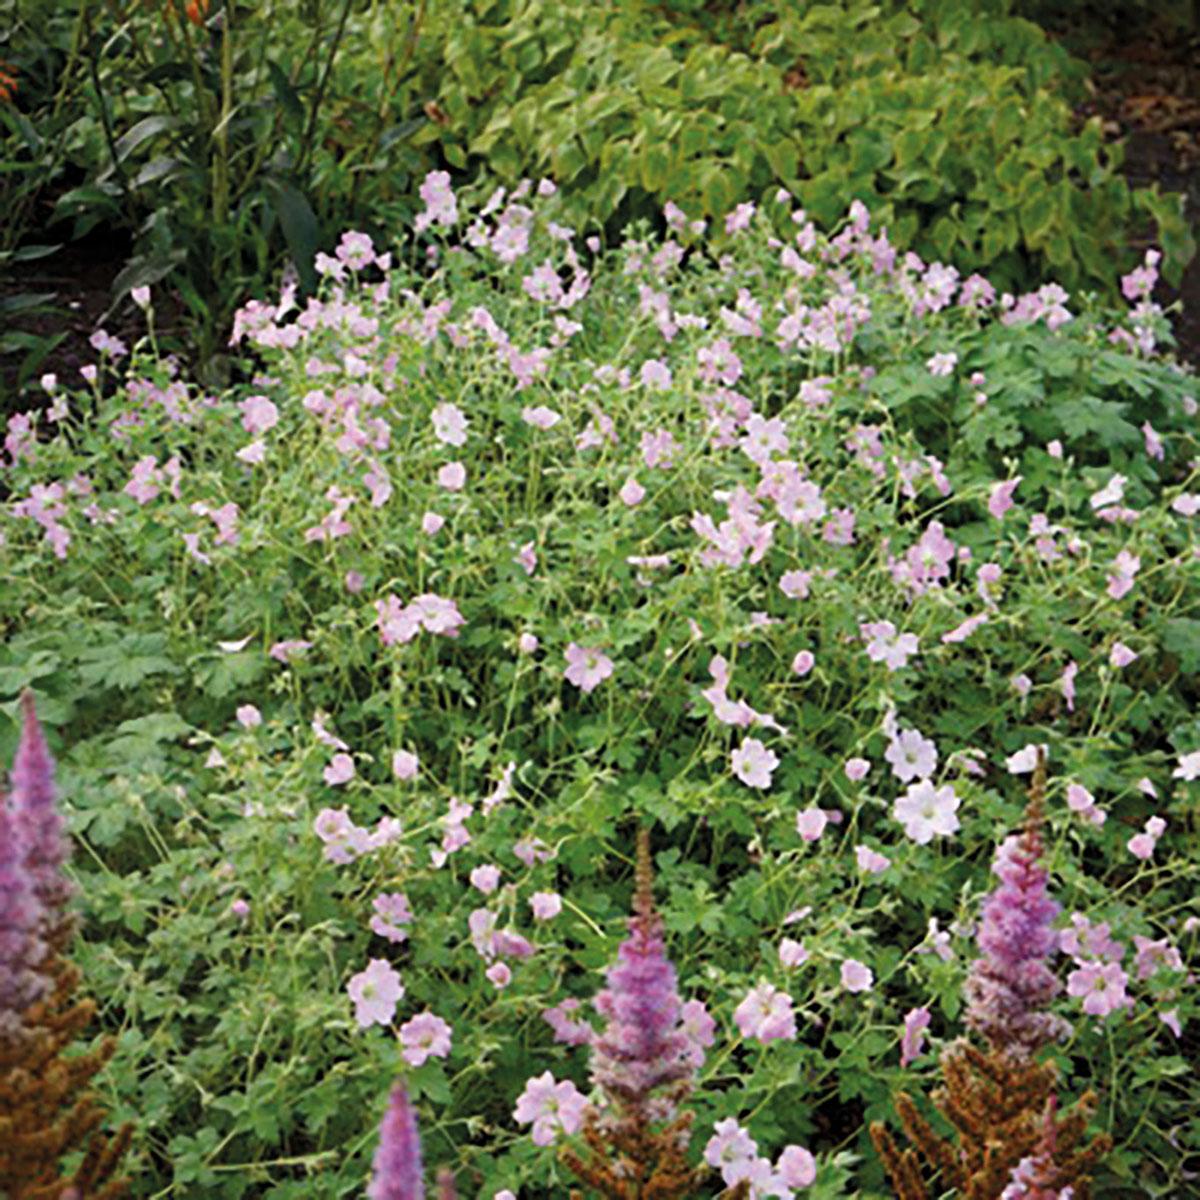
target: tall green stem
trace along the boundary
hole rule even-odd
[[[229,162],[228,129],[233,107],[232,99],[233,48],[231,5],[227,3],[223,11],[221,55],[221,105],[219,119],[214,132],[213,185],[213,214],[214,224],[218,229],[225,224],[228,218],[229,198]]]

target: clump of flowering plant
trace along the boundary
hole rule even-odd
[[[350,1192],[367,1172],[367,1113],[400,1059],[415,1102],[436,1102],[459,1170],[488,1192],[558,1193],[562,1163],[534,1149],[579,1135],[590,1099],[563,1046],[584,1044],[579,977],[610,963],[617,830],[654,821],[661,914],[681,979],[700,988],[721,1047],[690,1103],[724,1183],[850,1192],[879,1184],[866,1129],[846,1126],[847,1114],[879,1111],[929,1065],[946,1023],[957,1021],[972,912],[958,899],[991,888],[978,848],[1017,815],[1002,780],[1031,770],[1038,744],[1064,766],[1045,796],[1067,986],[1053,1006],[1075,1026],[1069,1058],[1124,1086],[1145,1068],[1147,1114],[1113,1103],[1114,1170],[1136,1153],[1165,1189],[1186,1185],[1179,1114],[1200,1102],[1196,1079],[1171,1066],[1200,1011],[1187,979],[1197,945],[1187,837],[1200,763],[1187,680],[1198,664],[1191,600],[1199,507],[1196,381],[1158,351],[1167,326],[1152,310],[1112,312],[1052,290],[1008,300],[992,284],[899,254],[859,204],[826,233],[785,193],[737,213],[720,245],[669,211],[666,238],[633,225],[615,246],[568,228],[551,183],[453,190],[444,175],[425,181],[426,216],[388,248],[353,233],[314,264],[321,285],[247,303],[233,331],[246,382],[212,395],[155,359],[149,341],[97,340],[100,359],[82,395],[49,380],[48,411],[13,415],[4,430],[0,690],[29,678],[88,723],[68,765],[81,784],[71,828],[87,847],[75,866],[104,937],[76,948],[115,1023],[138,1019],[144,1039],[124,1038],[110,1080],[127,1107],[154,1096],[154,1126],[210,1142],[213,1196],[249,1163],[283,1187]],[[202,1107],[179,1081],[199,1071],[216,1102]],[[158,1156],[146,1155],[150,1191],[173,1185]],[[278,1096],[270,1121],[246,1096]],[[280,1142],[310,1149],[281,1161]]]
[[[939,1191],[951,1186],[966,1200],[1010,1200],[1025,1196],[1059,1200],[1086,1200],[1090,1170],[1112,1143],[1107,1134],[1083,1141],[1096,1096],[1088,1091],[1063,1118],[1056,1118],[1056,1068],[1037,1057],[1049,1042],[1070,1032],[1068,1024],[1047,1010],[1060,986],[1049,965],[1059,946],[1053,923],[1060,908],[1049,895],[1042,837],[1046,775],[1044,750],[1038,750],[1023,834],[1008,838],[997,850],[992,869],[1002,882],[985,900],[977,939],[983,955],[974,962],[965,985],[967,1026],[986,1040],[987,1052],[962,1039],[949,1045],[941,1056],[942,1087],[933,1093],[933,1104],[955,1131],[952,1139],[937,1133],[905,1092],[896,1097],[896,1109],[912,1146],[902,1151],[882,1122],[871,1125],[871,1135],[900,1200],[927,1200],[930,1195],[920,1164],[937,1176]]]
[[[638,833],[636,883],[629,938],[619,946],[617,963],[607,971],[608,987],[596,997],[595,1007],[606,1019],[606,1028],[591,1039],[590,1062],[592,1081],[605,1098],[602,1108],[588,1110],[581,1132],[590,1152],[587,1159],[569,1147],[562,1151],[563,1162],[587,1185],[611,1200],[666,1200],[693,1195],[708,1172],[689,1167],[687,1157],[693,1113],[679,1108],[694,1086],[696,1070],[704,1061],[703,1047],[689,1037],[684,1025],[675,969],[666,956],[661,920],[654,908],[648,831],[643,828]]]
[[[63,906],[72,889],[61,871],[70,851],[56,806],[53,762],[36,715],[32,694],[22,696],[23,724],[11,774],[11,795],[0,795],[0,1194],[11,1200],[112,1200],[126,1193],[129,1181],[118,1174],[133,1129],[128,1125],[112,1136],[97,1131],[103,1117],[88,1084],[114,1053],[116,1043],[110,1038],[84,1053],[72,1052],[73,1044],[95,1015],[94,1002],[74,999],[81,972],[63,957],[75,924]],[[82,1150],[82,1160],[70,1168],[63,1161]]]

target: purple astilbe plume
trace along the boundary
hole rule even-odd
[[[425,1200],[420,1144],[415,1113],[403,1083],[397,1083],[392,1090],[387,1111],[380,1126],[380,1141],[374,1158],[372,1180],[367,1192],[368,1200]]]
[[[44,912],[35,894],[24,860],[23,846],[17,837],[16,819],[6,800],[0,795],[0,1041],[17,1034],[22,1026],[22,1015],[28,1007],[44,996],[50,981],[36,970],[45,957],[45,946],[38,934]]]
[[[35,893],[49,922],[62,912],[73,888],[61,871],[71,852],[61,817],[57,810],[54,783],[54,764],[36,716],[32,693],[27,691],[22,695],[23,725],[11,772],[11,804],[25,848],[25,859]]]
[[[684,1029],[675,969],[665,954],[661,917],[654,911],[647,835],[643,832],[638,845],[637,886],[634,899],[634,915],[629,922],[630,936],[618,948],[618,960],[607,972],[608,987],[596,996],[594,1006],[607,1020],[607,1028],[592,1041],[590,1068],[593,1082],[610,1097],[654,1120],[667,1120],[674,1114],[674,1102],[661,1096],[652,1104],[653,1094],[661,1088],[695,1076],[696,1052]]]
[[[992,1047],[1023,1059],[1031,1058],[1046,1043],[1069,1032],[1069,1024],[1046,1010],[1061,986],[1047,963],[1058,949],[1058,937],[1051,925],[1061,908],[1048,894],[1048,872],[1039,864],[1044,849],[1041,835],[1045,778],[1044,752],[1039,751],[1023,833],[1008,837],[997,849],[992,869],[1002,882],[985,900],[977,940],[983,955],[972,963],[964,988],[967,1004],[965,1019],[967,1026],[984,1037]]]

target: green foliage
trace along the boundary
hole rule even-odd
[[[998,285],[1014,289],[1052,278],[1070,286],[1111,284],[1110,263],[1124,259],[1137,212],[1152,214],[1168,256],[1167,273],[1175,281],[1195,248],[1178,199],[1144,189],[1131,194],[1119,173],[1120,147],[1105,143],[1098,118],[1075,130],[1068,100],[1080,96],[1083,68],[1031,23],[992,11],[998,6],[929,0],[913,7],[849,0],[837,5],[756,5],[714,15],[669,6],[666,25],[659,6],[632,4],[596,10],[594,5],[476,0],[470,22],[432,24],[423,45],[424,81],[450,120],[424,128],[414,141],[439,146],[446,161],[459,168],[482,162],[508,184],[526,175],[549,175],[567,189],[573,218],[603,223],[648,214],[669,200],[711,218],[782,185],[791,189],[821,221],[830,222],[855,198],[866,202],[904,248],[990,274]]]
[[[306,285],[314,284],[310,263],[322,229],[339,228],[365,211],[395,204],[410,193],[411,172],[425,163],[405,147],[406,136],[425,122],[406,77],[425,5],[393,3],[365,7],[350,0],[241,4],[226,0],[192,6],[131,0],[70,6],[33,0],[7,35],[24,83],[14,108],[0,107],[8,131],[5,166],[18,179],[17,207],[0,235],[0,256],[36,227],[50,225],[60,242],[102,228],[134,231],[135,253],[114,281],[114,302],[136,287],[165,282],[175,286],[187,312],[191,344],[208,378],[218,382],[228,371],[218,344],[239,294],[270,277],[284,252],[300,265]]]
[[[335,1198],[361,1194],[384,1095],[402,1060],[394,1032],[356,1026],[346,986],[372,957],[394,962],[406,988],[394,1025],[428,1009],[453,1025],[451,1054],[406,1069],[432,1162],[454,1161],[466,1194],[562,1194],[562,1173],[511,1116],[526,1080],[547,1070],[585,1084],[583,1054],[553,1041],[541,1013],[568,997],[588,1002],[624,931],[634,826],[652,824],[660,904],[684,995],[704,1000],[718,1025],[697,1101],[697,1155],[717,1119],[738,1117],[768,1154],[793,1141],[818,1153],[817,1196],[881,1195],[882,1178],[863,1131],[933,1059],[898,1067],[897,1034],[906,1009],[931,1007],[933,1047],[956,1034],[970,939],[994,846],[1020,818],[1024,787],[1005,765],[1026,744],[1049,743],[1052,886],[1066,909],[1108,922],[1116,939],[1165,938],[1196,968],[1195,801],[1197,610],[1195,380],[1152,350],[1167,334],[1160,314],[1116,312],[1049,291],[993,313],[938,292],[946,273],[875,263],[882,246],[860,213],[830,241],[779,204],[727,237],[656,244],[642,223],[615,249],[563,240],[568,197],[504,196],[478,217],[491,183],[479,182],[455,245],[440,224],[391,248],[391,265],[343,271],[312,302],[260,302],[239,312],[236,331],[251,384],[215,393],[179,376],[148,335],[37,441],[14,440],[0,534],[0,712],[30,685],[57,753],[88,930],[75,955],[120,1042],[102,1097],[117,1120],[138,1114],[137,1194]],[[1131,1010],[1096,1020],[1060,997],[1075,1034],[1056,1050],[1066,1098],[1098,1084],[1117,1148],[1100,1181],[1109,1192],[1182,1189],[1199,1097],[1165,1013],[1192,1039],[1200,1009],[1180,970],[1130,978]],[[937,743],[936,785],[955,789],[960,830],[924,844],[907,837],[894,805],[907,788],[889,753],[898,727]],[[799,1033],[766,1046],[740,1034],[732,1013],[764,981],[793,997]],[[503,988],[490,979],[467,922],[481,908],[538,945]],[[315,822],[340,807],[363,830],[394,817],[396,836],[335,864]],[[386,611],[422,596],[453,600],[461,628],[387,631]],[[367,928],[376,896],[404,892],[416,917],[400,944]],[[878,661],[862,625],[882,620],[919,641],[907,666]],[[571,642],[611,657],[614,674],[586,692],[565,676]],[[791,517],[769,489],[790,460],[823,511]],[[733,756],[754,737],[780,760],[767,787],[742,783]],[[1152,861],[1134,859],[1126,842],[1154,814],[1168,822]],[[1090,788],[1108,821],[1090,825],[1063,802],[1070,782]],[[453,403],[468,419],[461,446],[438,436],[434,413]],[[719,655],[731,673],[726,701],[753,706],[755,725],[713,702]],[[849,993],[838,973],[848,957],[870,965],[873,989]],[[546,923],[528,915],[535,891],[560,892],[564,911]],[[799,836],[798,812],[833,814],[816,841]],[[788,970],[778,956],[782,937],[802,940],[809,960]],[[942,535],[953,543],[943,576],[921,581]],[[484,894],[469,873],[485,863],[502,868],[500,888]],[[528,232],[529,249],[508,262],[496,252],[515,228]],[[1008,511],[989,511],[996,483],[1021,476]],[[393,752],[418,753],[416,779],[395,778]],[[891,860],[878,874],[858,866],[860,845]],[[467,473],[461,490],[438,477],[455,460]],[[787,438],[756,465],[758,435]],[[462,802],[467,843],[447,842]],[[574,299],[537,299],[553,277]],[[350,756],[352,776],[332,774],[334,752]],[[0,721],[0,757],[10,754],[14,729]],[[855,756],[872,766],[859,782],[844,767]],[[1138,560],[1128,596],[1113,585]],[[1116,668],[1117,641],[1139,656]],[[549,857],[518,856],[535,837]],[[651,464],[666,432],[675,452]]]

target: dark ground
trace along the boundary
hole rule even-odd
[[[1125,140],[1124,175],[1132,188],[1157,184],[1162,192],[1182,192],[1185,196],[1185,211],[1196,239],[1200,243],[1200,29],[1185,31],[1168,27],[1131,29],[1114,16],[1109,26],[1084,6],[1085,17],[1051,30],[1074,54],[1092,63],[1093,100],[1079,109],[1080,117],[1100,115],[1111,138]],[[1183,311],[1172,313],[1179,356],[1200,371],[1200,252],[1189,265],[1178,289],[1160,284],[1154,298],[1165,306],[1181,301]],[[1147,227],[1137,249],[1153,244],[1153,230]]]
[[[1125,174],[1132,187],[1157,183],[1161,191],[1186,193],[1188,217],[1200,242],[1200,29],[1190,34],[1147,26],[1132,29],[1107,18],[1104,4],[1080,6],[1069,19],[1047,26],[1074,53],[1092,62],[1095,93],[1078,111],[1081,119],[1100,114],[1112,139],[1126,139]],[[79,367],[96,358],[87,340],[109,307],[111,283],[129,257],[129,237],[100,231],[42,260],[21,264],[0,282],[0,298],[23,293],[54,293],[54,311],[20,318],[16,326],[45,337],[66,330],[66,335],[35,373],[34,382],[44,372],[55,372],[65,385],[79,385]],[[1179,356],[1200,371],[1200,253],[1189,266],[1178,290],[1161,284],[1154,297],[1165,306],[1181,300],[1182,312],[1173,313]],[[160,288],[155,289],[157,325],[165,343],[174,348],[186,342],[185,319]],[[143,315],[128,298],[103,322],[106,329],[128,343],[145,332]],[[0,415],[13,409],[19,356],[0,354]],[[1152,244],[1153,231],[1149,226],[1133,245],[1139,251]]]

